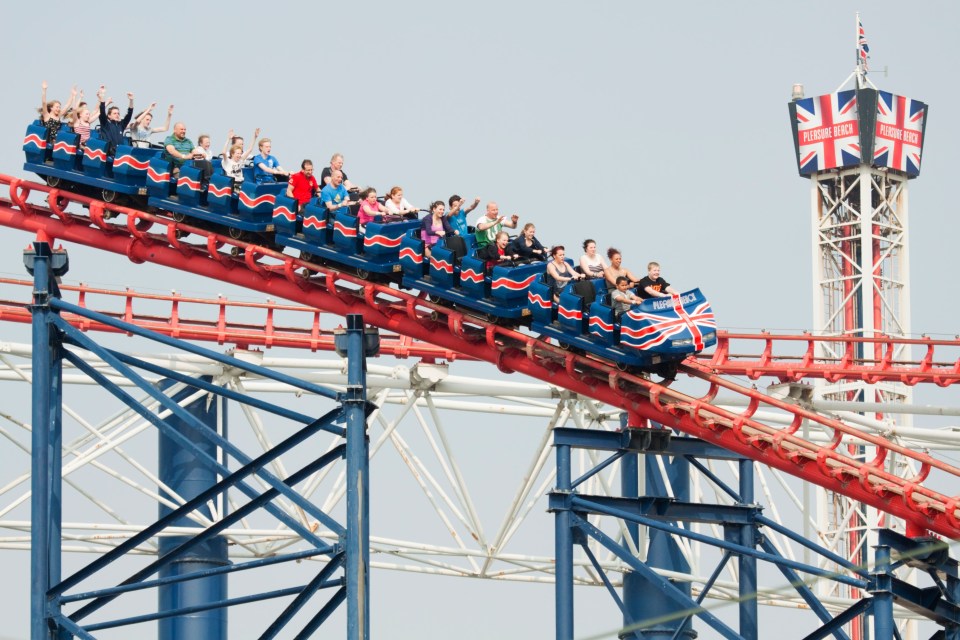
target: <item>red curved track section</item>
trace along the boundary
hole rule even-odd
[[[709,358],[686,361],[680,371],[705,382],[708,392],[697,398],[589,358],[569,353],[526,334],[493,325],[388,286],[369,282],[259,246],[238,241],[156,215],[109,204],[2,175],[0,182],[9,185],[9,200],[0,199],[0,224],[34,233],[47,240],[62,239],[125,255],[134,263],[150,262],[227,282],[341,316],[361,312],[366,322],[382,329],[493,364],[505,373],[518,372],[626,410],[632,427],[654,420],[895,515],[920,528],[953,538],[960,535],[959,498],[928,488],[932,486],[957,486],[960,468],[835,420],[722,378],[723,366],[738,367],[728,352],[712,366]],[[721,389],[740,395],[749,400],[746,410],[738,412],[711,404]],[[910,479],[887,473],[884,464],[894,456],[914,462],[919,472]],[[778,409],[794,416],[791,424],[785,427],[768,425],[755,417],[759,409]],[[864,462],[843,453],[840,443],[872,447],[874,458]],[[817,369],[825,374],[864,379],[852,361],[849,367],[825,365]],[[800,427],[806,420],[809,431],[827,435],[827,445],[801,437]],[[48,196],[49,207],[27,202],[31,193]],[[941,382],[956,374],[956,363],[942,367]],[[65,211],[71,201],[88,208],[84,214]],[[917,377],[934,366],[932,360],[914,367]],[[317,275],[306,278],[300,269],[308,265]],[[234,246],[244,254],[235,258],[228,250]],[[776,360],[768,356],[765,367]]]
[[[766,376],[778,378],[782,382],[795,382],[807,378],[823,378],[831,382],[843,380],[860,380],[869,384],[896,382],[911,386],[921,383],[933,383],[943,388],[960,382],[960,339],[945,340],[924,337],[913,339],[891,337],[865,338],[847,336],[831,337],[805,335],[745,334],[720,331],[714,354],[697,359],[700,364],[718,373],[746,376],[754,380]],[[916,360],[897,358],[896,353],[922,353]],[[832,357],[817,356],[816,353],[832,353]]]
[[[335,351],[334,331],[340,324],[322,323],[322,312],[314,308],[270,302],[265,303],[233,301],[223,297],[212,299],[185,296],[175,293],[167,295],[142,293],[130,289],[118,291],[82,285],[60,285],[61,293],[73,293],[78,306],[178,339],[232,344],[245,349],[250,347],[307,349],[311,351]],[[401,358],[457,360],[472,359],[454,351],[415,341],[407,336],[391,334],[380,334],[380,354]],[[24,298],[0,299],[0,321],[31,323],[30,299],[33,282],[27,280],[0,278],[0,285],[25,289]],[[63,318],[81,330],[120,333],[116,328],[65,312]],[[110,299],[120,303],[111,306]]]

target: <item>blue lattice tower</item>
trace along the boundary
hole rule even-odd
[[[298,619],[298,638],[311,636],[343,602],[347,602],[347,639],[366,640],[369,636],[368,554],[369,549],[366,417],[370,409],[365,396],[365,355],[378,349],[378,336],[364,331],[361,316],[351,315],[337,341],[348,358],[347,392],[339,393],[269,369],[164,336],[60,300],[55,279],[67,270],[67,254],[39,241],[25,253],[25,263],[35,279],[33,306],[33,434],[31,492],[31,640],[50,640],[67,636],[88,639],[101,630],[160,621],[160,637],[205,638],[227,637],[224,611],[232,606],[279,598],[291,598],[275,620],[266,619],[260,637],[273,638]],[[61,576],[62,424],[61,364],[65,359],[163,434],[159,476],[169,492],[178,494],[175,508],[161,508],[159,519],[70,575]],[[318,419],[147,361],[127,353],[105,348],[59,317],[62,310],[124,332],[335,401],[336,406]],[[231,564],[223,551],[223,531],[262,510],[297,533],[304,548]],[[220,404],[226,400],[242,403],[298,424],[290,436],[253,458],[226,437]],[[229,599],[225,577],[234,572],[255,570],[307,559],[316,560],[318,569],[308,583]],[[344,526],[297,492],[297,484],[344,458],[350,483]],[[170,528],[185,526],[197,531],[163,540],[158,555],[116,586],[83,590],[89,580]],[[343,440],[280,478],[268,469],[276,459],[304,445],[307,452],[318,450],[309,440],[323,431]],[[104,607],[131,592],[157,588],[161,610],[134,615],[121,606],[122,617],[102,619]],[[143,404],[73,348],[85,349],[145,394],[156,407]],[[313,528],[273,502],[281,497],[337,539],[327,543]],[[227,492],[248,499],[228,513],[224,507]],[[165,380],[158,388],[144,376],[153,375]],[[190,399],[199,392],[202,396],[200,404]],[[249,482],[256,476],[263,486]]]

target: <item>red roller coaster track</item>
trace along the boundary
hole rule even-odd
[[[844,355],[834,362],[814,360],[812,341],[828,340],[844,354],[855,354],[857,339],[739,335],[726,334],[712,357],[686,360],[680,371],[709,384],[707,392],[698,398],[618,370],[612,365],[562,350],[529,335],[493,325],[394,288],[362,280],[284,254],[141,211],[113,205],[0,174],[0,183],[9,185],[9,199],[0,199],[0,224],[28,231],[48,240],[61,239],[121,254],[136,263],[149,262],[226,282],[338,315],[361,313],[367,323],[408,338],[496,365],[503,373],[519,372],[626,410],[634,427],[650,419],[726,448],[902,518],[914,526],[950,537],[960,536],[959,497],[945,495],[924,485],[953,486],[960,477],[960,468],[835,420],[728,380],[721,374],[768,375],[791,381],[811,377],[873,381],[933,382],[944,387],[958,380],[960,363],[936,360],[934,351],[956,348],[958,341],[915,341],[927,348],[927,356],[916,362],[894,362],[891,355],[867,360]],[[712,404],[720,388],[741,395],[750,401],[741,413]],[[885,463],[895,457],[914,462],[920,471],[909,479],[886,472]],[[794,416],[787,427],[767,425],[756,417],[759,408],[777,409]],[[765,344],[759,355],[737,356],[728,347],[732,339],[761,340]],[[805,340],[806,355],[776,357],[772,348],[779,340]],[[840,442],[861,444],[875,452],[872,460],[862,461],[842,452]],[[799,427],[806,421],[809,431],[828,435],[827,445],[803,438]],[[27,202],[31,192],[47,193],[47,206]],[[885,354],[893,354],[897,341],[877,338]],[[88,209],[85,214],[65,210],[72,201]],[[309,279],[300,273],[306,265],[318,274]],[[240,258],[224,251],[232,246],[240,250]]]

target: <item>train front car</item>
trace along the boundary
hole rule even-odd
[[[716,324],[711,305],[698,288],[668,297],[652,298],[634,306],[621,317],[620,342],[622,346],[665,355],[676,356],[678,360],[688,355],[716,345]]]

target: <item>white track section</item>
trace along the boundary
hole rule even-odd
[[[909,261],[908,248],[908,179],[900,174],[861,165],[853,169],[819,174],[811,178],[811,200],[814,256],[813,291],[815,332],[822,335],[851,335],[869,337],[879,334],[910,337]],[[839,495],[817,490],[818,528],[827,544],[846,557],[856,559],[869,557],[877,529],[894,524],[877,510]],[[829,384],[821,380],[814,386],[813,401],[845,401],[857,399],[870,404],[894,405],[912,404],[912,389],[900,383],[867,384],[863,382]],[[885,461],[887,471],[906,476],[915,473],[895,459]],[[852,412],[883,422],[884,412],[853,407]],[[911,414],[902,412],[896,419],[897,428],[909,430],[913,424]],[[834,584],[824,595],[852,595],[847,587]],[[818,345],[818,356],[843,357],[843,353],[827,353],[829,345]],[[904,345],[893,357],[913,360]],[[871,460],[876,452],[868,447],[861,455]],[[874,358],[868,346],[862,357]]]
[[[451,375],[446,365],[386,366],[378,359],[369,361],[369,395],[379,408],[370,418],[372,564],[374,568],[506,581],[553,582],[553,517],[546,512],[546,495],[556,482],[551,430],[555,427],[618,430],[619,411],[543,383],[527,383],[519,375],[496,379]],[[160,497],[156,472],[156,430],[77,371],[65,367],[63,548],[76,553],[102,554],[155,519]],[[0,550],[28,550],[30,539],[29,502],[30,472],[29,345],[0,342],[0,388],[7,399],[0,420]],[[766,515],[840,552],[837,535],[821,528],[810,505],[809,486],[790,476],[756,465],[756,496]],[[303,395],[284,385],[243,376],[201,358],[182,355],[143,357],[183,373],[212,375],[216,382],[310,415],[321,415],[331,408],[330,400]],[[298,536],[263,513],[226,532],[233,559],[261,557],[305,547]],[[227,422],[231,441],[253,457],[292,432],[288,422],[230,402]],[[335,357],[284,358],[245,352],[236,355],[334,389],[345,383],[345,361]],[[297,489],[336,516],[344,503],[343,463],[302,483]],[[683,550],[692,567],[691,574],[668,574],[674,579],[691,582],[696,595],[721,557],[713,548],[683,541]],[[765,605],[806,607],[778,571],[761,569],[759,601]],[[950,450],[960,447],[960,433],[915,430],[896,436],[902,444]],[[619,467],[614,463],[580,487],[580,493],[619,495]],[[731,498],[694,468],[692,498],[695,502],[731,504]],[[277,461],[271,470],[281,477],[337,442],[330,436],[327,445],[311,445]],[[828,565],[798,545],[767,529],[763,532],[787,558]],[[737,564],[730,562],[709,597],[728,601],[737,598]],[[841,404],[831,408],[867,431],[889,431],[892,424],[849,414],[854,407]],[[576,557],[578,585],[602,585],[582,551]],[[713,462],[712,471],[736,491],[737,465]],[[623,564],[597,546],[594,550],[618,584]],[[601,461],[603,456],[577,452],[574,476]],[[851,601],[824,584],[825,602],[837,611]],[[279,506],[310,527],[318,527],[301,510],[281,499]],[[619,539],[622,530],[617,522],[592,518],[594,523]],[[488,375],[493,369],[475,362],[455,365]],[[721,528],[694,524],[694,530],[723,538]],[[156,553],[155,539],[137,550],[144,555]],[[650,456],[640,462],[662,469],[663,459]],[[790,417],[770,414],[763,419],[789,421]],[[88,354],[87,360],[106,371],[107,367]],[[127,388],[136,398],[144,399],[141,390]],[[234,491],[229,508],[243,497]]]

